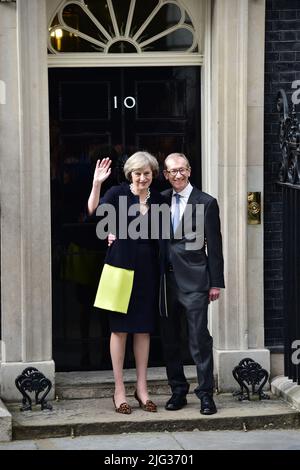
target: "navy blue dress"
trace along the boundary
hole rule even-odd
[[[112,332],[143,333],[151,333],[154,331],[156,319],[158,316],[158,300],[159,278],[158,245],[157,240],[150,240],[139,239],[137,243],[136,263],[135,268],[133,287],[127,314],[115,312],[109,312],[109,318],[110,328]]]
[[[144,333],[150,333],[154,331],[156,320],[159,314],[158,299],[160,272],[159,251],[162,251],[160,246],[161,240],[151,240],[150,236],[146,239],[141,239],[135,240],[129,239],[123,240],[119,238],[117,233],[117,239],[108,250],[105,262],[112,265],[134,270],[134,278],[133,287],[127,314],[108,311],[111,332]],[[129,206],[138,202],[138,198],[130,193],[128,184],[123,184],[118,187],[111,188],[101,199],[101,203],[109,203],[114,205],[118,211],[118,201],[120,196],[127,196]],[[143,216],[148,218],[149,233],[151,233],[150,221],[151,203],[161,203],[165,201],[155,190],[151,190],[151,197],[149,201],[150,207],[147,213]],[[132,219],[129,215],[127,223],[130,223]]]

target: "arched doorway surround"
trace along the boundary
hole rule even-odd
[[[16,376],[27,366],[35,366],[54,382],[55,371],[51,348],[52,326],[50,254],[51,240],[50,234],[49,137],[47,67],[82,67],[90,63],[91,67],[113,66],[174,65],[174,60],[182,61],[180,65],[195,65],[196,54],[169,53],[128,54],[108,54],[99,61],[98,53],[84,53],[84,61],[79,54],[46,54],[49,22],[61,0],[23,0],[17,4],[3,5],[1,44],[10,44],[10,49],[2,47],[4,64],[1,79],[7,83],[7,96],[13,97],[1,108],[3,133],[12,136],[2,149],[1,164],[7,176],[2,182],[1,231],[1,291],[2,315],[1,396],[10,400],[19,398],[14,382]],[[234,387],[231,371],[241,358],[250,355],[268,370],[270,365],[269,352],[264,349],[263,328],[263,299],[262,226],[247,227],[246,215],[247,191],[262,191],[263,158],[264,50],[265,0],[215,0],[211,1],[181,0],[188,10],[200,39],[199,54],[204,55],[201,73],[202,183],[203,189],[218,197],[222,216],[225,263],[226,288],[218,305],[212,308],[212,326],[216,357],[219,390],[230,390]]]

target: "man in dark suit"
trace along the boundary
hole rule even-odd
[[[184,314],[187,320],[189,349],[197,370],[198,385],[194,392],[201,401],[200,413],[208,415],[218,412],[213,399],[213,362],[212,339],[207,328],[207,314],[209,302],[219,299],[220,289],[224,287],[222,244],[218,205],[216,199],[192,186],[189,181],[191,169],[188,159],[183,154],[173,153],[166,157],[164,175],[173,188],[162,193],[171,207],[171,213],[173,229],[168,252],[169,257],[166,276],[168,317],[162,318],[162,336],[168,381],[173,394],[164,407],[168,410],[178,410],[187,404],[186,396],[189,390],[189,385],[184,374],[183,364],[181,358],[180,334],[181,328],[180,315]],[[202,221],[204,225],[204,243],[191,250],[191,243],[185,229],[187,213],[191,214],[193,231],[197,228],[197,207],[204,209]],[[181,220],[185,220],[182,235],[178,232]]]

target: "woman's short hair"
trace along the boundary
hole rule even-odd
[[[159,173],[159,165],[157,159],[152,155],[148,152],[144,151],[138,151],[129,157],[125,163],[124,168],[124,173],[127,180],[131,181],[131,172],[141,170],[148,166],[151,168],[154,179]]]

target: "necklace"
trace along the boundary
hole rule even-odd
[[[147,193],[147,194],[144,201],[140,201],[140,204],[146,205],[148,200],[150,197],[151,193],[149,188],[148,186]],[[129,186],[130,188],[130,192],[131,190],[132,194],[137,195],[134,191],[133,189],[133,185],[132,182]]]

